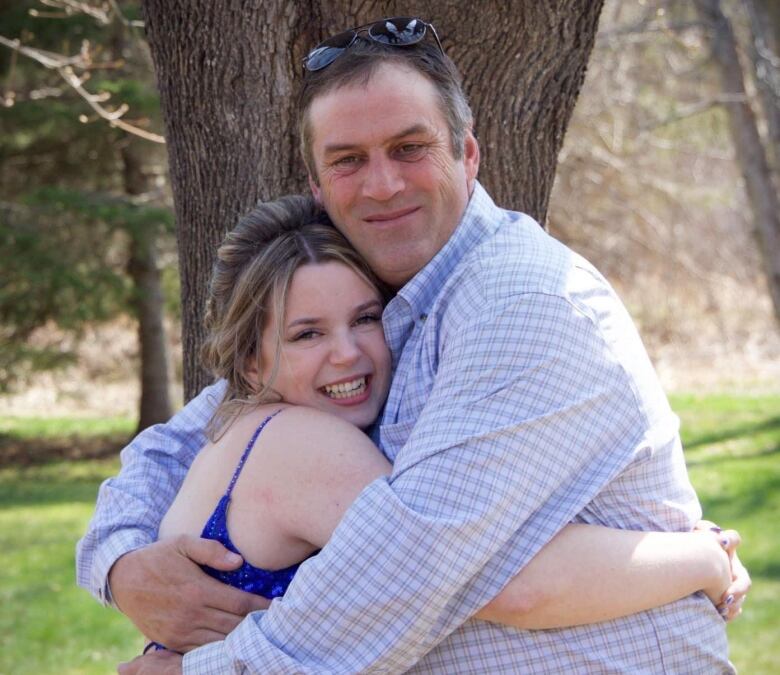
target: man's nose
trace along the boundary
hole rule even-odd
[[[377,201],[387,201],[403,190],[404,186],[404,180],[397,162],[388,157],[371,157],[365,176],[363,188],[365,196]]]

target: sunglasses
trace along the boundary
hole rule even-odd
[[[413,45],[419,43],[430,29],[443,56],[443,47],[433,25],[418,18],[402,17],[393,17],[356,27],[333,36],[318,44],[304,59],[304,68],[312,72],[324,69],[346,50],[353,45],[361,34],[365,34],[373,41],[381,44],[401,47]]]

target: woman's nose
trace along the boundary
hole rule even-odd
[[[338,364],[349,364],[359,359],[361,352],[360,348],[351,332],[347,332],[344,334],[335,336],[332,345],[330,357],[332,362]]]

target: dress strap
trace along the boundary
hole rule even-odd
[[[283,410],[279,409],[267,417],[258,427],[254,432],[245,449],[234,473],[224,497],[230,497],[237,480],[250,453],[259,435],[270,420]]]

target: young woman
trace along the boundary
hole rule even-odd
[[[217,540],[242,556],[245,564],[235,572],[206,571],[229,584],[271,598],[283,595],[299,564],[324,546],[352,501],[369,482],[391,473],[391,466],[365,433],[380,413],[390,383],[391,363],[380,320],[386,295],[366,264],[309,197],[291,196],[255,208],[224,240],[213,275],[207,317],[210,334],[203,353],[205,362],[216,377],[225,379],[228,387],[211,423],[209,444],[199,453],[159,530],[160,538],[192,533]],[[568,525],[475,617],[525,628],[546,628],[601,621],[658,606],[701,590],[717,605],[731,581],[728,557],[713,534],[629,532],[584,525]],[[721,605],[725,619],[735,615],[737,602]]]

